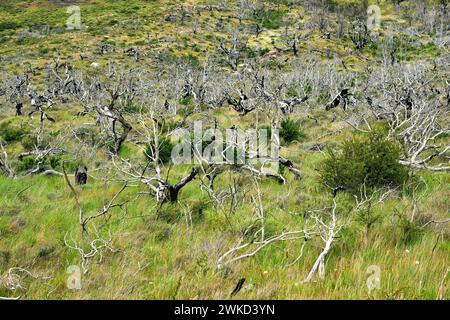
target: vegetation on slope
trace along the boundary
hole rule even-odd
[[[0,3],[0,113],[0,297],[39,299],[227,299],[239,279],[247,279],[236,299],[448,299],[450,178],[448,171],[448,102],[448,9],[445,1],[182,1],[93,0],[80,3],[82,30],[66,31],[67,7],[58,1],[7,0]],[[214,165],[205,157],[198,162],[176,165],[170,161],[172,148],[181,141],[175,129],[184,129],[193,134],[196,121],[202,121],[204,129],[265,129],[280,132],[280,167],[276,173],[267,176],[258,161],[251,165]],[[381,7],[381,26],[373,34],[364,28],[370,3]],[[81,290],[72,290],[67,287],[73,265],[81,268]],[[371,266],[380,268],[380,288],[368,289]],[[75,186],[74,173],[86,165],[89,183]],[[203,146],[221,144],[217,134],[196,142]],[[329,239],[331,247],[323,260],[317,260]],[[306,281],[317,263],[325,268],[316,270],[311,281]],[[173,194],[174,189],[187,177],[189,181]],[[22,114],[16,114],[18,104],[23,103]]]

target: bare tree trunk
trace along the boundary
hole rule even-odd
[[[333,206],[331,216],[331,222],[329,226],[326,226],[327,230],[325,230],[325,238],[324,236],[325,245],[322,252],[320,253],[308,275],[304,281],[305,282],[310,282],[313,278],[317,270],[319,271],[319,276],[324,279],[325,274],[325,270],[324,265],[326,256],[329,252],[332,244],[335,238],[337,232],[336,217],[336,207],[337,205],[335,199],[333,199]]]
[[[168,201],[172,203],[174,203],[178,201],[178,197],[179,191],[196,177],[198,173],[198,170],[194,168],[193,167],[189,175],[185,177],[179,182],[175,185],[171,185],[167,184],[160,187],[160,189],[158,193],[158,198],[160,202]]]

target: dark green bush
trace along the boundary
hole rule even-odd
[[[4,142],[9,143],[11,142],[20,141],[22,138],[27,132],[25,129],[18,127],[12,126],[10,122],[5,122],[0,125],[0,137]]]
[[[24,172],[32,169],[37,165],[37,161],[32,157],[26,157],[19,161],[16,167],[16,171],[19,172]]]
[[[282,26],[283,18],[285,15],[285,13],[280,11],[273,10],[269,10],[263,14],[262,20],[262,24],[263,28],[270,29],[278,29]]]
[[[328,151],[328,157],[323,162],[320,169],[323,182],[329,186],[335,188],[340,187],[353,194],[359,194],[362,186],[365,182],[367,189],[372,189],[378,187],[393,186],[391,187],[399,186],[406,182],[408,178],[408,171],[406,167],[402,166],[399,162],[401,152],[397,143],[386,139],[386,135],[382,129],[377,129],[366,135],[355,134],[347,141],[342,144],[337,152],[330,149]]]
[[[260,48],[259,55],[262,56],[263,56],[269,52],[270,52],[270,49],[268,48],[262,48],[261,50]]]
[[[174,149],[174,145],[172,142],[169,138],[165,138],[160,141],[159,142],[159,159],[160,163],[168,163],[171,159],[171,154],[173,147]],[[149,159],[154,156],[153,153],[154,148],[154,144],[153,143],[148,145],[147,146],[144,152],[144,155]]]
[[[193,102],[193,98],[191,97],[186,97],[181,99],[180,99],[179,103],[183,106],[188,106],[192,104]]]
[[[4,22],[0,22],[0,32],[2,32],[8,30],[14,30],[19,28],[20,26],[21,25],[13,21],[6,21]]]
[[[121,106],[126,113],[133,114],[137,114],[141,112],[142,110],[142,106],[139,104],[131,102],[125,102],[121,104]]]
[[[279,131],[280,136],[283,140],[284,142],[288,144],[294,141],[301,141],[305,138],[305,134],[304,133],[300,131],[299,127],[296,122],[288,118],[281,122],[281,127]]]
[[[49,163],[52,169],[56,169],[55,170],[59,168],[61,163],[61,157],[59,156],[54,155],[49,158]]]

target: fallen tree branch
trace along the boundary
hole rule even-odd
[[[1,154],[0,152],[0,169],[1,169],[7,174],[10,176],[14,176],[14,172],[8,163],[8,155],[1,141],[0,142],[0,148],[2,152]],[[3,156],[2,154],[3,152]]]
[[[333,199],[333,205],[331,213],[331,222],[327,225],[317,217],[315,218],[321,228],[321,237],[324,242],[324,247],[322,251],[319,255],[314,264],[308,275],[303,282],[307,283],[311,281],[318,270],[320,278],[324,278],[325,274],[325,259],[331,248],[331,246],[336,236],[340,229],[337,225],[336,210],[337,205],[335,199]]]

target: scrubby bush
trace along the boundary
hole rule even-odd
[[[198,222],[196,221],[201,221],[204,217],[205,212],[208,207],[208,202],[204,200],[200,199],[197,199],[192,202],[190,207],[191,213],[191,217],[193,221]]]
[[[25,150],[28,151],[34,150],[36,145],[37,145],[37,140],[35,136],[31,135],[26,135],[21,139],[21,143]]]
[[[165,138],[160,141],[159,142],[159,162],[162,163],[166,163],[170,162],[172,149],[174,148],[174,144],[172,142],[169,138]],[[154,157],[154,152],[155,148],[154,143],[150,143],[152,144],[148,144],[144,152],[144,154],[149,160]]]
[[[141,112],[143,107],[139,104],[127,101],[127,102],[122,103],[121,107],[122,107],[125,112],[129,114],[137,114]]]
[[[359,194],[361,187],[364,183],[368,189],[378,187],[393,186],[401,186],[408,178],[408,169],[399,163],[401,152],[397,142],[385,139],[386,135],[382,129],[377,129],[372,132],[364,135],[358,134],[353,135],[349,140],[344,142],[337,151],[330,149],[328,151],[328,156],[323,162],[320,169],[323,182],[329,186],[335,188],[339,187],[353,194]]]
[[[296,122],[288,118],[281,122],[281,126],[279,132],[280,137],[282,138],[284,142],[288,144],[294,141],[302,141],[305,137],[305,133],[301,132],[299,127]]]
[[[16,167],[16,171],[19,172],[25,172],[32,169],[37,165],[37,161],[32,157],[26,157],[19,161]]]
[[[58,169],[60,167],[61,161],[61,157],[59,156],[54,155],[49,158],[49,163],[52,169]]]
[[[27,133],[25,129],[19,127],[13,126],[12,126],[10,122],[5,122],[0,125],[0,137],[3,141],[7,143],[11,142],[20,141],[25,134]]]
[[[394,213],[394,218],[391,233],[391,235],[396,244],[411,245],[418,241],[423,235],[424,230],[421,226],[432,219],[421,214],[420,214],[413,220],[411,220],[410,216],[404,212],[401,212],[396,209]]]
[[[268,29],[272,29],[272,30],[280,28],[282,26],[283,18],[285,14],[284,12],[275,10],[267,10],[269,11],[260,10],[256,15],[255,19],[261,24],[263,28]]]
[[[78,159],[65,159],[63,158],[58,161],[57,161],[56,165],[60,165],[64,164],[64,167],[67,172],[75,172],[77,167],[79,167],[85,165],[82,160]],[[55,162],[52,163],[55,164]]]
[[[15,30],[19,28],[20,26],[21,25],[17,23],[12,21],[6,21],[4,22],[0,22],[0,32],[2,32],[8,30]]]

